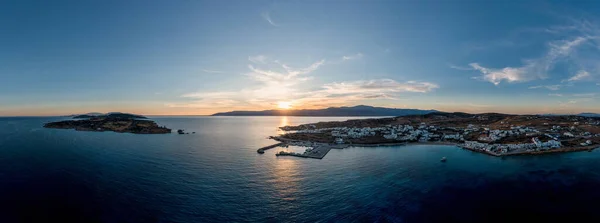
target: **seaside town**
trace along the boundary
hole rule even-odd
[[[600,118],[574,116],[509,115],[499,114],[486,114],[474,115],[463,113],[434,113],[424,115],[377,119],[348,120],[343,122],[325,122],[295,126],[280,127],[286,133],[271,138],[288,145],[296,145],[313,147],[302,154],[296,153],[282,152],[276,155],[288,155],[314,158],[311,154],[323,152],[319,148],[335,145],[335,148],[344,148],[348,146],[370,146],[401,145],[416,143],[455,145],[462,148],[495,156],[518,155],[578,151],[590,151],[600,146]]]

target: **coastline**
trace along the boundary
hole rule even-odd
[[[541,155],[558,153],[579,152],[586,151],[590,152],[596,149],[600,149],[600,146],[594,145],[595,146],[575,147],[567,147],[556,149],[547,150],[531,151],[516,152],[500,154],[488,151],[470,148],[466,147],[460,143],[454,142],[439,141],[435,142],[409,142],[387,143],[365,144],[339,144],[323,143],[307,141],[303,141],[290,139],[279,137],[271,137],[271,139],[278,141],[283,144],[289,145],[300,144],[310,144],[322,146],[327,146],[333,149],[342,149],[350,147],[380,147],[399,146],[422,145],[437,145],[454,146],[463,149],[475,152],[497,157],[512,156],[526,156]]]

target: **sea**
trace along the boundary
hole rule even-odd
[[[324,121],[337,121],[356,118],[346,117],[240,117],[160,116],[151,119],[174,130],[183,129],[193,134],[142,135],[110,132],[88,132],[42,128],[44,123],[66,119],[59,117],[0,117],[0,222],[495,222],[575,222],[579,221],[596,222],[600,219],[600,151],[498,158],[465,150],[453,146],[427,145],[334,149],[321,160],[274,156],[279,151],[299,148],[275,148],[258,155],[257,148],[276,143],[267,136],[281,134],[277,127]],[[447,157],[447,162],[440,162],[441,157]]]

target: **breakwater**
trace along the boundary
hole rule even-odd
[[[281,146],[285,146],[286,144],[282,142],[280,143],[278,143],[271,145],[260,148],[257,151],[257,153],[263,154],[265,150],[271,149],[274,148]]]

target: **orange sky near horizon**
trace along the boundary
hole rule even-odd
[[[0,108],[0,116],[58,116],[96,112],[104,113],[111,112],[120,112],[147,115],[211,115],[215,113],[239,110],[247,110],[251,111],[268,110],[274,109],[283,110],[279,105],[274,105],[270,107],[259,107],[253,108],[247,107],[217,108],[213,109],[201,108],[173,108],[157,104],[131,103],[116,103],[113,105],[109,104],[100,106],[90,105],[86,105],[54,106],[50,105],[42,106],[26,106],[7,109],[8,108]],[[438,105],[434,107],[429,107],[425,105],[416,105],[412,106],[397,104],[377,104],[371,106],[394,108],[406,108],[427,110],[431,109],[448,112],[485,113],[489,112],[515,114],[575,114],[584,112],[600,113],[600,108],[590,107],[563,107],[559,108],[551,107],[538,107],[525,105],[505,107],[495,106],[455,105]],[[316,109],[327,108],[323,106],[305,106],[307,107],[295,106],[292,104],[289,109]],[[331,107],[348,106],[354,106],[359,104],[342,104]]]

